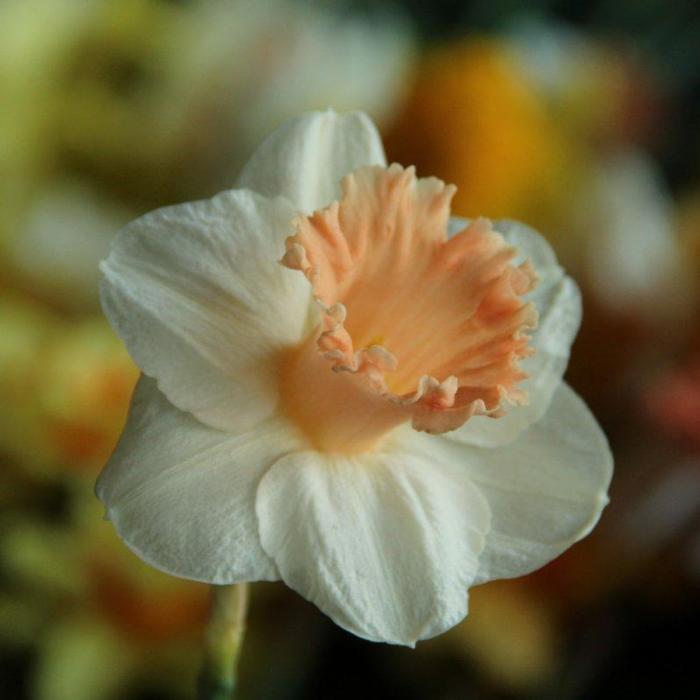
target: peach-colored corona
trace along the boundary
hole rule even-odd
[[[343,178],[341,200],[308,216],[299,215],[281,263],[304,274],[309,280],[323,317],[319,326],[302,346],[289,353],[283,365],[282,394],[286,410],[319,450],[351,453],[374,449],[390,429],[410,419],[415,429],[437,434],[456,429],[474,415],[501,416],[506,404],[523,404],[528,398],[516,385],[526,377],[518,361],[532,353],[527,333],[537,322],[536,308],[521,298],[535,286],[537,277],[529,262],[513,265],[516,253],[485,219],[477,219],[449,240],[447,233],[451,199],[456,190],[435,178],[417,179],[413,167],[363,167]]]

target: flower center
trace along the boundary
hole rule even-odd
[[[485,219],[478,219],[448,241],[449,203],[456,189],[434,178],[416,179],[414,169],[393,165],[388,168],[364,167],[343,178],[341,200],[313,214],[296,218],[296,233],[288,239],[282,264],[307,276],[321,311],[321,323],[303,345],[289,354],[283,369],[282,392],[284,407],[318,449],[353,453],[374,448],[392,428],[410,419],[415,429],[437,434],[458,428],[473,415],[502,416],[505,404],[523,404],[528,397],[515,386],[527,376],[517,362],[532,353],[526,331],[536,326],[536,309],[521,298],[534,287],[537,278],[528,261],[518,266],[511,264],[516,253]]]

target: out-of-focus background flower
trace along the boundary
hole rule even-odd
[[[617,463],[610,505],[593,535],[543,570],[520,580],[488,584],[472,591],[470,617],[451,632],[412,651],[363,642],[346,634],[279,583],[256,585],[241,668],[241,699],[386,698],[457,700],[700,697],[697,666],[700,616],[700,17],[695,2],[448,0],[297,2],[282,0],[0,0],[0,694],[9,700],[151,700],[192,697],[207,599],[207,587],[170,578],[143,566],[116,538],[93,495],[93,482],[121,429],[137,371],[99,312],[96,266],[118,227],[155,206],[203,197],[230,186],[241,164],[262,137],[288,117],[312,108],[365,109],[380,125],[390,158],[456,184],[455,214],[519,218],[542,230],[583,289],[585,314],[567,378],[584,395],[608,433]]]

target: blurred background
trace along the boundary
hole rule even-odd
[[[229,186],[255,143],[289,116],[314,108],[364,109],[378,122],[391,158],[458,185],[454,213],[523,219],[544,233],[584,292],[584,319],[567,378],[589,403],[609,436],[617,463],[610,504],[594,534],[541,571],[522,579],[489,584],[472,590],[470,618],[449,633],[412,651],[360,641],[338,629],[316,609],[279,584],[254,585],[250,627],[241,661],[240,699],[388,698],[455,700],[700,697],[698,674],[700,605],[700,11],[693,1],[603,0],[585,3],[552,0],[295,2],[284,0],[0,0],[0,696],[15,700],[155,700],[192,698],[207,603],[207,587],[166,577],[141,564],[116,538],[92,492],[94,480],[120,433],[137,370],[99,312],[96,264],[121,225],[156,206],[205,197]]]

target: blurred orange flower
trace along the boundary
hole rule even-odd
[[[431,172],[459,186],[452,206],[456,214],[471,217],[479,215],[522,219],[538,225],[549,218],[546,211],[566,192],[567,184],[575,174],[572,145],[548,111],[547,106],[505,42],[485,38],[459,42],[435,50],[426,57],[418,71],[411,91],[401,113],[387,137],[387,148],[390,160],[415,163],[419,172]]]

